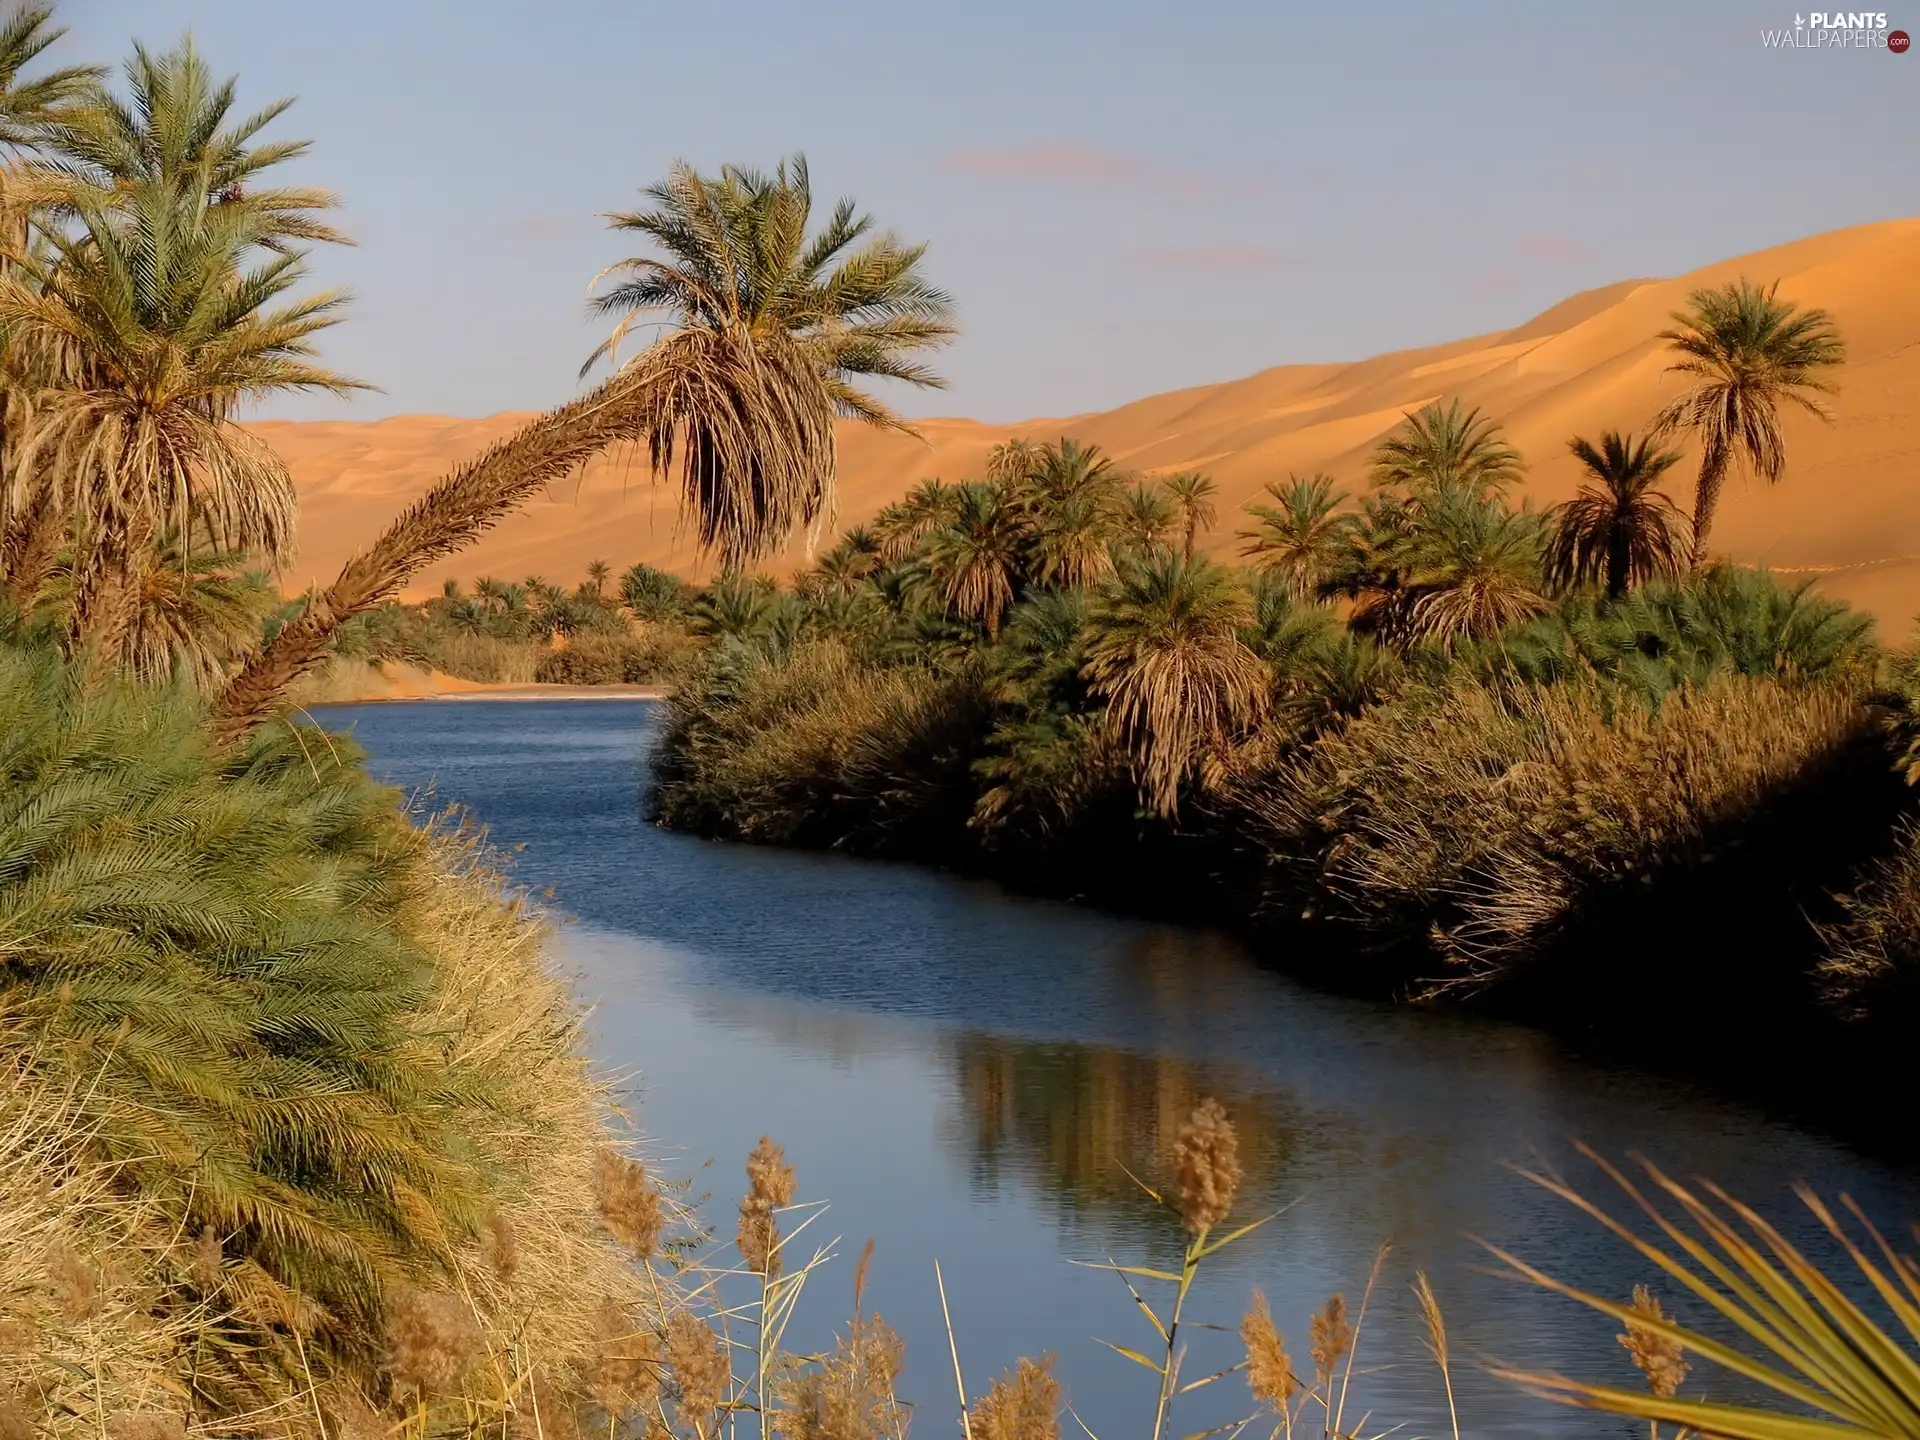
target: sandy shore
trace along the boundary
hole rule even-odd
[[[616,684],[593,686],[546,683],[486,684],[394,662],[373,665],[340,662],[313,676],[295,701],[306,709],[338,705],[431,700],[523,701],[584,700],[654,700],[664,698],[667,690],[656,685]]]

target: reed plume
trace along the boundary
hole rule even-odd
[[[1246,1351],[1246,1370],[1249,1389],[1255,1401],[1284,1416],[1289,1414],[1290,1402],[1300,1387],[1292,1369],[1292,1361],[1285,1348],[1284,1338],[1274,1325],[1267,1297],[1256,1288],[1249,1308],[1242,1320],[1239,1333]]]
[[[1673,1398],[1691,1369],[1680,1344],[1668,1336],[1629,1319],[1625,1330],[1616,1337],[1646,1379],[1650,1392],[1661,1398]],[[1632,1298],[1632,1311],[1656,1321],[1667,1322],[1672,1320],[1646,1285],[1635,1285]]]
[[[794,1168],[786,1163],[783,1148],[763,1135],[745,1164],[750,1186],[740,1205],[737,1245],[750,1270],[770,1281],[778,1277],[781,1268],[780,1241],[776,1212],[792,1203],[797,1183]]]
[[[595,1186],[599,1209],[610,1233],[640,1261],[649,1260],[656,1250],[664,1222],[658,1192],[648,1180],[643,1166],[609,1147],[602,1149],[596,1161]]]
[[[727,1400],[732,1377],[727,1353],[719,1336],[693,1311],[684,1308],[676,1310],[669,1320],[665,1338],[665,1357],[677,1383],[680,1417],[703,1440],[715,1434],[715,1417]]]
[[[1176,1146],[1177,1172],[1181,1220],[1190,1233],[1202,1235],[1226,1218],[1234,1204],[1243,1173],[1238,1157],[1237,1135],[1221,1104],[1209,1097],[1196,1108],[1180,1132]]]
[[[973,1440],[1060,1440],[1060,1386],[1053,1372],[1055,1357],[1050,1353],[1037,1360],[1021,1356],[1015,1367],[999,1376],[972,1411],[969,1426]]]
[[[1310,1353],[1314,1362],[1317,1387],[1325,1387],[1351,1350],[1353,1342],[1353,1332],[1347,1317],[1344,1294],[1333,1293],[1322,1309],[1312,1316],[1309,1323]]]
[[[460,1296],[410,1287],[390,1298],[387,1308],[387,1368],[395,1390],[401,1394],[411,1394],[422,1400],[456,1393],[477,1359],[483,1340],[469,1305]]]
[[[1454,1440],[1459,1438],[1459,1423],[1451,1384],[1450,1351],[1444,1316],[1424,1271],[1417,1271],[1414,1288],[1426,1330],[1428,1349],[1441,1373],[1445,1388]]]

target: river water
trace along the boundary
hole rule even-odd
[[[1659,1276],[1512,1166],[1552,1164],[1597,1196],[1606,1189],[1573,1142],[1715,1178],[1804,1236],[1813,1234],[1788,1189],[1799,1178],[1851,1196],[1898,1233],[1920,1215],[1920,1172],[1874,1161],[1766,1113],[1666,1078],[1594,1062],[1529,1029],[1318,994],[1254,962],[1230,935],[1106,915],[912,867],[709,842],[656,829],[643,818],[642,789],[658,711],[649,702],[430,702],[326,709],[321,723],[355,733],[377,771],[425,807],[464,806],[512,853],[514,875],[566,916],[560,955],[590,1005],[597,1056],[624,1077],[658,1171],[685,1179],[723,1237],[744,1186],[742,1159],[763,1132],[783,1143],[805,1198],[831,1202],[804,1239],[834,1240],[840,1259],[810,1280],[793,1343],[822,1346],[850,1309],[853,1259],[869,1236],[877,1242],[867,1298],[908,1340],[903,1388],[921,1437],[956,1434],[953,1376],[932,1268],[940,1260],[970,1390],[1024,1355],[1053,1352],[1072,1407],[1099,1440],[1145,1434],[1155,1377],[1096,1341],[1151,1350],[1155,1337],[1116,1276],[1069,1262],[1178,1263],[1178,1228],[1134,1182],[1169,1182],[1173,1136],[1199,1096],[1219,1096],[1238,1124],[1246,1173],[1239,1216],[1281,1215],[1207,1263],[1187,1313],[1231,1330],[1259,1286],[1305,1371],[1308,1314],[1338,1290],[1356,1307],[1379,1245],[1392,1244],[1362,1335],[1346,1427],[1447,1435],[1448,1407],[1408,1290],[1415,1269],[1428,1272],[1448,1318],[1461,1429],[1467,1434],[1644,1435],[1644,1427],[1537,1402],[1487,1372],[1508,1363],[1631,1385],[1637,1380],[1608,1320],[1497,1275],[1480,1236],[1612,1297]],[[1245,1384],[1233,1376],[1182,1399],[1171,1434],[1192,1433],[1247,1413]],[[1182,1375],[1194,1379],[1238,1358],[1231,1333],[1195,1331]],[[1697,1373],[1688,1392],[1730,1394],[1724,1383]]]

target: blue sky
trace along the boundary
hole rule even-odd
[[[327,338],[328,359],[382,389],[353,401],[283,400],[261,413],[290,418],[368,418],[415,411],[475,416],[561,401],[601,330],[583,314],[588,280],[630,249],[599,222],[680,157],[706,167],[807,152],[818,192],[850,193],[906,237],[930,240],[929,273],[957,297],[966,334],[943,358],[951,390],[894,397],[907,412],[1009,419],[1073,413],[1290,362],[1346,359],[1510,326],[1576,290],[1632,276],[1669,274],[1820,230],[1919,212],[1920,53],[1766,51],[1759,31],[1793,22],[1782,0],[1596,4],[1204,3],[866,3],[658,5],[633,0],[64,0],[62,57],[119,60],[134,37],[165,46],[190,28],[217,70],[240,73],[243,105],[298,95],[280,130],[317,142],[299,178],[338,189],[357,247],[316,256],[318,279],[356,292],[352,318]],[[1890,23],[1920,32],[1920,0]]]

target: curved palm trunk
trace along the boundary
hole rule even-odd
[[[1694,506],[1692,547],[1690,561],[1691,569],[1698,570],[1704,566],[1708,557],[1707,542],[1724,479],[1727,462],[1726,456],[1711,449],[1703,455]]]
[[[47,507],[23,507],[0,537],[0,574],[5,575],[0,590],[11,605],[24,615],[37,602],[54,568],[60,537],[60,527]]]
[[[348,561],[332,584],[250,658],[216,700],[212,729],[221,744],[238,740],[283,709],[291,687],[325,658],[342,623],[389,600],[423,566],[460,550],[551,481],[564,476],[616,443],[643,439],[648,433],[648,406],[643,387],[618,376],[586,396],[536,418],[514,434],[448,474],[388,528],[373,545]]]

